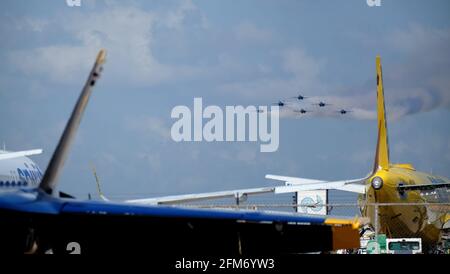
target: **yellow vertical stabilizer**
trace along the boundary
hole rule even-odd
[[[386,115],[384,99],[383,79],[382,74],[381,58],[377,55],[376,59],[377,83],[377,112],[378,132],[378,136],[374,168],[374,172],[380,169],[389,169],[389,149],[387,128]]]

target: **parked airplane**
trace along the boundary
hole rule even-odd
[[[21,187],[8,190],[0,193],[0,252],[12,253],[16,252],[59,253],[71,252],[82,253],[132,253],[141,252],[158,260],[166,256],[213,255],[241,255],[278,254],[323,251],[359,247],[358,220],[273,212],[200,209],[158,205],[154,206],[132,205],[128,203],[116,203],[101,201],[80,201],[66,194],[58,195],[57,188],[58,180],[70,147],[93,89],[101,73],[106,54],[103,49],[98,55],[84,87],[38,187],[28,188]]]
[[[36,149],[34,150],[12,152],[4,150],[0,150],[0,191],[9,189],[17,187],[33,187],[37,186],[39,182],[43,175],[41,170],[36,163],[26,156],[29,156],[43,153],[41,149]]]
[[[442,177],[419,172],[410,164],[392,164],[389,159],[389,148],[386,118],[381,61],[378,55],[376,59],[377,89],[378,134],[374,167],[369,176],[360,179],[329,182],[318,180],[272,175],[265,175],[269,179],[284,181],[291,188],[276,188],[275,193],[310,190],[324,190],[333,189],[359,193],[361,199],[367,203],[392,203],[392,206],[379,206],[378,216],[374,215],[375,206],[365,206],[361,209],[363,216],[369,216],[372,224],[379,224],[377,232],[384,233],[393,238],[410,237],[421,237],[425,247],[431,247],[438,242],[442,228],[450,219],[450,179]],[[412,203],[412,205],[405,205],[405,203]],[[437,203],[446,203],[441,206]]]

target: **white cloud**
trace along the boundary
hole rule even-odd
[[[450,42],[450,33],[448,29],[429,28],[418,24],[412,24],[406,29],[399,29],[395,30],[387,36],[386,41],[387,45],[391,46],[399,50],[404,51],[410,54],[423,53],[424,51],[428,51],[429,55],[436,57],[435,56],[444,52],[448,51],[448,46]],[[441,58],[437,58],[433,61],[443,61]],[[431,57],[429,56],[423,56],[428,59]]]
[[[39,77],[46,77],[51,81],[63,83],[78,80],[84,75],[91,65],[99,48],[106,48],[108,52],[107,65],[112,78],[123,83],[132,82],[138,85],[149,85],[165,81],[174,77],[189,77],[198,73],[198,69],[182,66],[172,66],[161,63],[154,55],[152,50],[154,39],[154,29],[159,22],[174,28],[179,28],[183,21],[185,14],[196,8],[191,2],[183,2],[179,8],[174,13],[164,14],[158,14],[133,7],[125,7],[114,4],[102,11],[79,13],[63,20],[67,23],[59,26],[62,30],[61,36],[65,35],[74,38],[76,42],[54,44],[29,50],[16,50],[10,53],[9,59],[13,66],[28,75],[35,75]]]
[[[47,47],[43,47],[32,50],[19,50],[15,51],[10,54],[10,60],[15,67],[27,75],[34,75],[38,77],[46,77],[50,80],[56,82],[69,82],[79,78],[79,76],[82,70],[87,75],[87,71],[89,64],[95,60],[95,50],[91,48],[86,49],[81,47],[63,46],[49,46]]]
[[[359,95],[345,96],[330,95],[330,88],[320,80],[320,76],[324,69],[325,65],[325,60],[315,58],[311,55],[301,48],[291,48],[282,50],[279,53],[281,68],[290,77],[275,77],[268,75],[266,69],[265,75],[254,80],[228,83],[222,84],[219,88],[220,91],[225,92],[237,93],[242,96],[267,100],[272,100],[273,102],[301,94],[309,96],[307,100],[301,101],[290,99],[287,107],[281,108],[280,117],[293,117],[297,118],[310,117],[342,117],[338,110],[344,109],[351,110],[345,117],[360,119],[373,119],[377,116],[375,112],[372,108],[367,109],[364,107],[374,105],[372,100],[373,94],[364,93]],[[332,104],[332,107],[321,108],[311,105],[321,101]],[[300,115],[292,110],[304,108],[309,111],[307,115]]]
[[[165,22],[165,25],[171,28],[179,30],[181,29],[184,21],[186,17],[186,14],[192,11],[196,11],[197,7],[189,0],[185,0],[187,1],[182,1],[181,3],[175,10],[168,12]]]
[[[450,29],[442,29],[422,26],[422,25],[413,24],[406,28],[394,30],[389,34],[380,42],[371,40],[367,38],[374,45],[380,45],[392,51],[401,59],[401,61],[388,67],[383,66],[385,82],[389,82],[389,86],[384,87],[389,99],[388,107],[394,118],[398,118],[406,115],[433,110],[441,107],[450,108],[450,102],[450,63]]]
[[[254,80],[225,83],[219,87],[219,91],[238,93],[247,97],[255,97],[267,100],[276,100],[298,94],[302,90],[314,90],[314,92],[320,94],[324,89],[324,85],[320,83],[319,78],[324,62],[323,60],[319,60],[307,54],[305,50],[300,48],[290,48],[281,50],[276,55],[280,57],[281,68],[284,73],[289,75],[289,77],[275,77],[268,74],[272,70],[266,66],[262,72],[263,76]],[[260,65],[254,69],[260,70]]]
[[[282,57],[283,64],[282,65],[284,70],[292,75],[295,79],[298,82],[308,86],[312,84],[316,84],[319,78],[319,74],[322,69],[324,62],[313,57],[307,54],[305,50],[301,48],[292,48],[285,50],[281,53]]]
[[[225,81],[232,79],[241,79],[216,84],[219,92],[239,94],[240,97],[255,98],[272,102],[302,93],[312,96],[311,100],[333,103],[333,110],[350,108],[354,111],[345,117],[371,119],[375,117],[374,86],[366,87],[362,85],[354,93],[355,88],[337,88],[320,80],[326,69],[326,60],[317,58],[301,47],[294,47],[272,50],[279,59],[269,65],[262,63],[252,65],[244,64],[241,57],[225,51],[217,54],[218,63],[214,66],[182,65],[164,64],[154,55],[155,28],[163,26],[166,31],[182,31],[188,17],[194,15],[202,21],[206,20],[203,15],[191,1],[184,1],[173,9],[164,13],[157,13],[132,7],[124,7],[116,3],[101,11],[81,13],[66,19],[68,23],[60,26],[65,35],[75,38],[75,43],[55,44],[28,50],[18,50],[10,52],[9,59],[15,68],[28,75],[34,75],[40,78],[62,83],[77,81],[84,78],[99,48],[106,47],[109,52],[107,68],[111,83],[132,83],[136,86],[146,86],[176,79],[180,81],[185,78],[239,75],[240,77],[227,77]],[[379,41],[363,41],[363,43],[379,46],[399,54],[401,62],[384,67],[387,98],[388,113],[391,119],[419,112],[432,110],[438,107],[450,107],[450,51],[450,29],[429,28],[418,25],[413,25],[408,28],[394,30]],[[266,42],[274,38],[272,33],[249,22],[238,25],[233,31],[238,42],[245,43],[249,41]],[[51,21],[36,19],[31,19],[20,27],[45,32],[56,20]],[[315,116],[341,116],[318,111]],[[299,116],[287,111],[284,116]],[[254,70],[254,74],[248,74],[249,70]]]
[[[408,28],[393,31],[380,41],[373,41],[371,36],[361,42],[366,45],[376,46],[396,53],[400,61],[390,62],[388,67],[384,62],[383,70],[384,74],[386,105],[389,119],[398,119],[406,115],[432,110],[441,107],[450,108],[450,50],[450,29],[443,29],[429,28],[418,25],[413,25]],[[298,47],[282,50],[279,55],[282,70],[290,77],[276,77],[265,74],[255,80],[226,83],[220,86],[219,90],[226,92],[235,92],[250,97],[276,101],[302,93],[313,97],[309,101],[323,101],[334,105],[329,109],[337,110],[342,108],[353,110],[344,117],[363,119],[376,119],[375,86],[345,87],[334,87],[322,81],[320,77],[324,73],[326,61],[314,57],[304,49]],[[335,112],[329,112],[316,108],[317,111],[304,116],[342,117]],[[287,107],[281,114],[281,117],[301,117]],[[302,108],[304,102],[295,102],[290,107]],[[311,104],[305,104],[309,109],[311,109]]]
[[[260,78],[256,80],[251,81],[233,82],[229,83],[225,83],[219,86],[218,90],[222,92],[233,93],[237,93],[244,97],[253,98],[261,98],[267,100],[274,100],[275,97],[277,100],[281,93],[288,94],[284,91],[289,90],[293,91],[294,89],[291,81],[285,81],[281,79],[276,79],[268,76],[265,78]]]

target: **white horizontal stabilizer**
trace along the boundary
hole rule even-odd
[[[306,184],[313,183],[326,182],[326,181],[311,179],[301,178],[295,177],[281,176],[268,174],[268,175],[265,176],[266,179],[269,179],[281,181],[288,182],[292,184]]]
[[[293,177],[282,176],[274,175],[266,175],[266,179],[272,179],[286,182],[285,183],[285,186],[275,187],[275,194],[279,194],[286,193],[302,191],[317,190],[328,190],[332,189],[364,194],[366,190],[365,184],[366,178],[350,180],[334,181],[329,182],[325,181],[309,179]]]
[[[40,154],[44,151],[41,149],[35,149],[33,150],[22,151],[14,152],[10,152],[0,153],[0,160],[3,160],[16,158],[21,157],[35,155]]]

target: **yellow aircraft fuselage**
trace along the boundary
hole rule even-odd
[[[416,171],[411,165],[405,164],[399,165],[390,165],[389,170],[380,170],[371,176],[367,183],[366,202],[370,205],[363,208],[363,215],[369,217],[373,225],[377,220],[378,222],[378,233],[384,233],[391,238],[417,237],[422,238],[422,242],[425,247],[435,244],[439,241],[442,228],[446,220],[446,215],[450,212],[449,199],[450,190],[447,188],[439,188],[427,190],[408,190],[402,191],[398,189],[399,185],[408,186],[414,185],[417,186],[439,182],[450,182],[445,178]],[[378,191],[371,186],[371,180],[376,177],[380,177],[383,181],[383,185]],[[375,216],[375,210],[374,203],[379,204],[378,209],[378,220]],[[448,203],[440,205],[431,205],[431,203]]]
[[[389,146],[385,105],[381,60],[378,55],[376,59],[377,83],[377,116],[378,134],[375,158],[375,162],[372,173],[366,181],[366,192],[364,196],[359,198],[365,199],[365,205],[362,209],[362,214],[370,219],[372,224],[378,229],[377,233],[385,233],[389,237],[420,237],[425,249],[438,242],[443,226],[449,220],[450,180],[446,178],[416,171],[411,164],[391,164],[389,160]],[[378,216],[374,215],[377,207]]]

